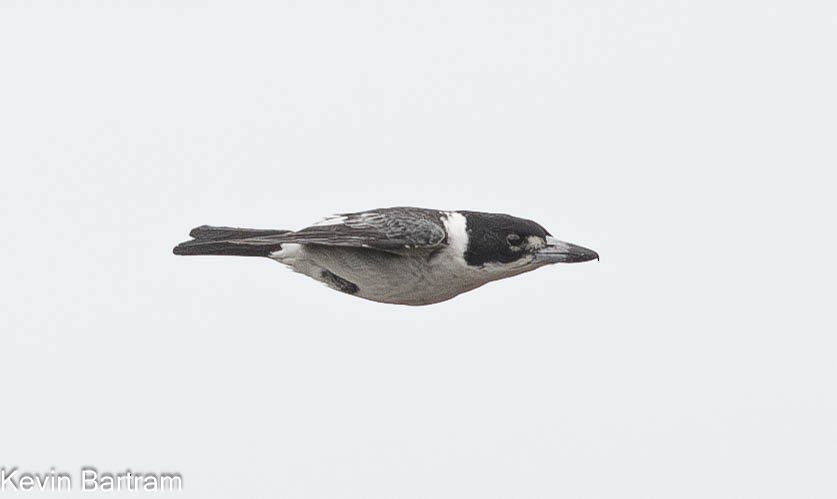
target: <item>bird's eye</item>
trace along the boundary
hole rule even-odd
[[[521,237],[517,234],[509,234],[507,237],[507,241],[510,245],[515,246],[517,246],[520,242],[521,241]]]

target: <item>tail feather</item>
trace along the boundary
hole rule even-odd
[[[191,230],[189,236],[198,239],[216,240],[221,239],[240,239],[250,237],[257,237],[283,234],[291,231],[283,230],[274,230],[252,229],[217,226],[202,225]]]
[[[271,240],[269,236],[276,236],[291,232],[287,230],[267,230],[209,226],[203,225],[192,230],[189,235],[195,239],[178,244],[173,250],[174,254],[181,255],[221,255],[244,256],[268,256],[272,253],[281,249],[281,243]]]

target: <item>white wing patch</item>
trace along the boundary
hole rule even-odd
[[[313,224],[312,226],[324,226],[339,225],[343,224],[347,221],[347,217],[343,215],[334,215],[327,217],[322,220],[318,222]]]

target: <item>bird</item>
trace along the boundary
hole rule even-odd
[[[518,275],[553,263],[572,263],[600,260],[596,251],[556,239],[543,227],[534,221],[505,214],[461,210],[451,211],[410,207],[392,207],[333,215],[300,230],[269,230],[202,225],[191,230],[191,240],[178,244],[172,251],[177,255],[225,255],[269,258],[284,264],[296,272],[306,275],[339,292],[381,303],[419,306],[443,302],[490,282]]]

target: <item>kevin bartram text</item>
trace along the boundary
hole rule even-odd
[[[182,474],[175,472],[137,472],[127,469],[116,472],[108,471],[102,471],[92,466],[85,466],[80,468],[74,478],[72,473],[51,468],[47,471],[35,471],[23,470],[17,467],[0,467],[0,491],[67,491],[72,490],[95,491],[180,491],[184,488]]]

